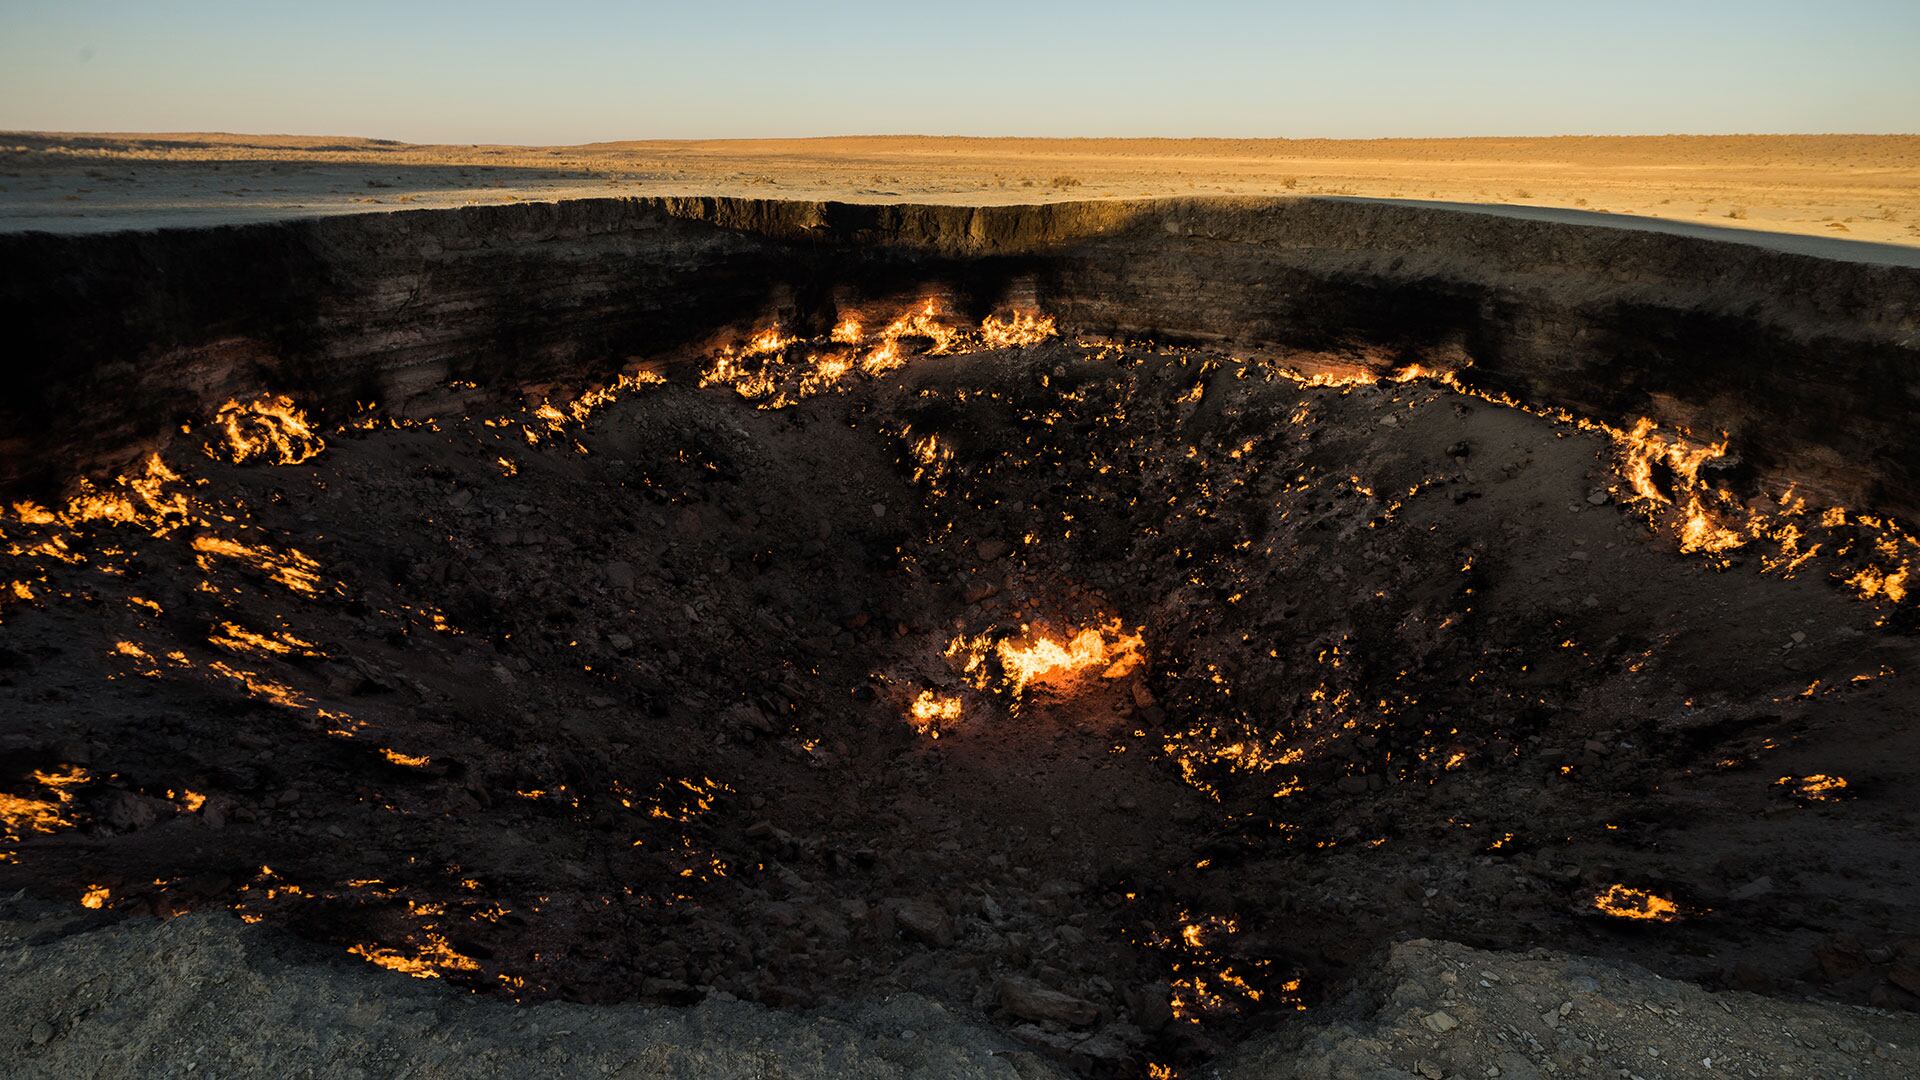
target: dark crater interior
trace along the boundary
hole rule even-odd
[[[1775,546],[1687,552],[1687,502],[1704,490],[1722,528],[1742,478],[1641,455],[1609,431],[1474,396],[1426,374],[1301,376],[1290,357],[1052,337],[1004,348],[908,332],[894,339],[903,367],[838,371],[834,341],[733,343],[722,359],[646,369],[605,395],[547,386],[501,406],[503,387],[456,383],[432,419],[369,411],[306,437],[243,407],[230,414],[254,461],[211,419],[173,436],[155,460],[89,490],[127,512],[17,503],[0,523],[0,784],[7,823],[0,886],[96,905],[101,919],[222,907],[290,931],[331,956],[525,1000],[689,1002],[714,994],[803,1009],[912,990],[991,1019],[1088,1075],[1186,1066],[1341,996],[1350,967],[1392,938],[1418,934],[1513,950],[1547,943],[1717,985],[1914,1007],[1890,974],[1915,948],[1910,601],[1862,594],[1862,566],[1830,556],[1894,543],[1879,572],[1898,571],[1902,538],[1842,513],[1820,555],[1788,566]]]

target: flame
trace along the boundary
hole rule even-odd
[[[26,833],[50,833],[61,829],[73,827],[75,823],[64,816],[64,808],[72,804],[74,797],[67,789],[87,782],[90,778],[88,771],[78,766],[68,765],[52,771],[34,770],[29,776],[34,782],[47,790],[47,797],[40,798],[0,793],[0,838],[10,842],[16,841]]]
[[[200,523],[185,493],[168,489],[182,479],[156,453],[148,455],[140,472],[123,474],[115,478],[111,487],[104,488],[85,478],[77,482],[75,492],[57,513],[30,501],[13,504],[14,513],[23,525],[58,526],[70,528],[97,523],[137,525],[148,529],[155,537],[163,537],[179,524]],[[70,562],[83,561],[77,556],[63,557],[66,539],[56,535],[34,550],[13,549],[12,554],[40,554]]]
[[[212,644],[238,653],[315,657],[319,656],[314,644],[285,631],[277,631],[271,636],[256,633],[229,621],[221,621],[207,639]]]
[[[1172,936],[1150,931],[1140,943],[1170,953],[1170,1003],[1175,1019],[1197,1025],[1208,1017],[1232,1014],[1273,996],[1299,1010],[1305,1007],[1298,997],[1299,978],[1278,979],[1270,958],[1234,959],[1222,945],[1240,932],[1239,924],[1230,917],[1211,915],[1196,917],[1181,910],[1177,929]]]
[[[957,723],[962,713],[962,703],[960,697],[937,694],[934,690],[928,689],[920,692],[910,706],[908,720],[917,731],[939,738],[939,725]]]
[[[418,756],[404,754],[389,748],[381,748],[380,752],[387,761],[396,765],[409,768],[423,768],[430,764],[430,757],[423,755]]]
[[[249,696],[279,706],[296,710],[305,710],[310,703],[295,689],[262,677],[256,673],[234,668],[222,661],[215,661],[207,666],[212,672],[241,685]]]
[[[85,889],[80,899],[81,906],[88,909],[98,910],[107,906],[110,896],[110,890],[106,885],[92,884]]]
[[[612,403],[625,393],[646,386],[664,385],[666,378],[654,369],[644,367],[621,375],[608,384],[587,390],[561,408],[546,400],[534,410],[534,416],[545,422],[551,431],[560,432],[569,421],[577,424],[585,424],[594,412]],[[512,475],[511,463],[502,457],[499,462],[508,469],[507,474]]]
[[[1704,464],[1724,456],[1729,445],[1726,440],[1706,445],[1690,445],[1683,440],[1669,438],[1655,434],[1655,422],[1649,418],[1641,416],[1630,430],[1619,436],[1623,446],[1623,475],[1641,499],[1669,504],[1673,501],[1654,479],[1654,464],[1663,464],[1673,472],[1681,488],[1691,488],[1699,483],[1699,471]]]
[[[947,352],[960,340],[960,332],[940,321],[940,311],[937,298],[929,297],[920,305],[905,312],[880,332],[882,340],[891,341],[909,337],[926,338],[932,343],[927,352],[935,355]]]
[[[1032,345],[1058,334],[1052,317],[1021,310],[1004,317],[989,315],[976,331],[953,325],[944,317],[937,297],[917,302],[870,336],[857,318],[844,318],[824,337],[804,341],[773,327],[758,331],[743,345],[725,347],[713,356],[699,380],[700,387],[725,386],[764,409],[780,409],[843,384],[855,371],[875,378],[902,367],[908,360],[908,341],[922,342],[911,347],[921,355],[948,355],[993,348]],[[802,354],[795,346],[811,344],[813,349]]]
[[[1033,312],[1015,311],[1011,317],[1004,320],[992,315],[986,316],[981,325],[981,337],[988,348],[1022,347],[1036,344],[1058,334],[1053,317]]]
[[[985,661],[992,651],[992,643],[986,635],[967,636],[959,635],[952,639],[943,654],[976,689],[986,689],[988,675]]]
[[[909,437],[908,450],[911,458],[915,463],[912,479],[917,483],[925,480],[934,486],[934,495],[938,496],[944,494],[939,489],[939,482],[954,454],[952,446],[938,435],[929,435],[916,439],[910,439],[910,432],[903,432],[903,437]]]
[[[1675,902],[1648,891],[1619,884],[1612,884],[1593,897],[1592,902],[1594,909],[1612,917],[1635,920],[1666,922],[1678,921],[1681,909]]]
[[[318,573],[319,563],[293,548],[282,554],[265,545],[251,545],[211,535],[194,537],[191,548],[204,556],[220,556],[248,564],[266,573],[269,577],[290,590],[316,596],[321,579]],[[207,569],[207,562],[202,558],[201,567]]]
[[[1415,365],[1384,373],[1362,365],[1338,366],[1310,374],[1282,366],[1270,370],[1303,386],[1343,389],[1429,378],[1455,392],[1606,436],[1619,454],[1619,473],[1627,488],[1622,501],[1639,506],[1654,526],[1671,528],[1681,552],[1717,557],[1761,540],[1770,548],[1759,557],[1762,571],[1791,577],[1822,551],[1871,560],[1835,574],[1862,599],[1898,605],[1910,599],[1915,560],[1920,560],[1920,541],[1889,519],[1828,506],[1817,515],[1818,528],[1832,531],[1849,527],[1870,533],[1867,544],[1845,535],[1818,542],[1808,535],[1813,525],[1795,520],[1808,515],[1807,505],[1792,490],[1745,505],[1702,475],[1705,466],[1726,456],[1731,441],[1724,435],[1716,442],[1703,442],[1683,433],[1663,434],[1653,419],[1641,416],[1627,429],[1575,415],[1566,409],[1530,406],[1509,394],[1470,387],[1453,371]]]
[[[776,353],[794,343],[797,339],[783,335],[776,326],[761,331],[750,338],[746,346],[746,352],[750,355]]]
[[[348,952],[361,957],[376,965],[421,979],[438,978],[443,971],[468,972],[480,970],[478,962],[454,949],[445,937],[437,933],[428,932],[425,936],[425,943],[416,947],[410,955],[388,946],[357,944],[349,947]]]
[[[1662,465],[1672,473],[1675,489],[1685,497],[1679,508],[1681,520],[1677,538],[1682,552],[1716,554],[1743,546],[1749,541],[1746,535],[1721,523],[1703,502],[1704,484],[1699,475],[1703,465],[1726,456],[1728,440],[1702,445],[1657,434],[1653,420],[1641,416],[1630,430],[1623,432],[1602,426],[1620,446],[1622,455],[1621,473],[1632,489],[1634,497],[1646,503],[1673,506],[1675,501],[1656,479],[1655,466]]]
[[[1775,781],[1775,786],[1788,788],[1795,797],[1810,801],[1836,801],[1849,785],[1845,778],[1823,774],[1813,774],[1802,777],[1783,776]]]
[[[904,365],[905,361],[896,338],[886,338],[861,360],[862,371],[871,376],[880,375]]]
[[[4,827],[6,840],[16,840],[25,832],[48,833],[74,825],[62,817],[61,806],[59,802],[0,793],[0,826]]]
[[[1091,671],[1098,670],[1102,678],[1111,679],[1122,677],[1133,671],[1143,660],[1144,643],[1140,632],[1127,633],[1117,617],[1100,627],[1087,627],[1063,641],[1043,634],[1023,644],[1004,639],[995,648],[1012,693],[1018,697],[1028,686],[1036,683],[1058,687],[1071,686]]]
[[[1907,596],[1907,583],[1911,568],[1903,563],[1891,572],[1875,566],[1865,567],[1847,579],[1847,584],[1855,589],[1864,600],[1882,597],[1893,603],[1900,603]]]
[[[261,397],[245,405],[231,399],[218,409],[213,423],[226,435],[225,457],[236,465],[264,459],[276,464],[297,464],[317,456],[325,447],[325,442],[310,426],[304,413],[295,407],[291,399],[280,394]],[[221,455],[211,443],[206,449],[209,456],[219,459]]]

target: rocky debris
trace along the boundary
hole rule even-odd
[[[851,1004],[831,1016],[798,1014],[714,996],[686,1008],[476,1000],[436,982],[397,978],[340,957],[329,958],[276,930],[246,926],[226,913],[86,926],[43,914],[30,919],[0,902],[0,1073],[17,1080],[52,1080],[80,1075],[353,1077],[403,1075],[420,1077],[637,1076],[702,1080],[753,1080],[775,1074],[797,1080],[1042,1080],[1064,1075],[1018,1043],[916,994]]]
[[[1553,1077],[1766,1077],[1896,1078],[1920,1071],[1920,1017],[1855,1006],[1778,1000],[1739,992],[1711,992],[1695,984],[1661,978],[1642,969],[1540,949],[1498,954],[1450,942],[1423,940],[1395,943],[1344,997],[1288,1031],[1255,1039],[1217,1062],[1220,1080],[1320,1080],[1417,1076],[1430,1080],[1533,1079]]]
[[[1091,1004],[1020,978],[1000,980],[995,1001],[1019,1021],[1003,1036],[969,1013],[911,994],[847,1000],[808,1015],[712,996],[684,1008],[560,1003],[527,1005],[473,998],[436,982],[392,978],[226,914],[112,921],[18,899],[0,905],[0,1073],[29,1080],[95,1073],[103,1061],[140,1075],[499,1076],[546,1074],[711,1078],[938,1078],[1032,1080],[1061,1076],[1048,1057],[1089,1072],[1116,1068],[1140,1076],[1139,1031],[1122,1024],[1087,1030],[1099,1019]],[[1894,1078],[1920,1070],[1920,1019],[1873,1009],[1712,992],[1632,967],[1542,950],[1499,954],[1447,942],[1414,939],[1374,954],[1343,996],[1228,1051],[1204,1074],[1226,1080],[1344,1078],[1751,1077]]]
[[[1099,1018],[1100,1008],[1092,1003],[1042,986],[1030,980],[1014,977],[1000,979],[997,990],[997,1000],[1000,1007],[1012,1016],[1042,1024],[1069,1027],[1088,1027]]]
[[[895,898],[887,901],[884,906],[902,933],[912,939],[934,947],[946,947],[953,943],[955,933],[953,921],[946,911],[930,900]]]

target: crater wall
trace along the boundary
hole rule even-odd
[[[0,235],[0,316],[13,339],[0,366],[0,489],[44,493],[80,472],[113,468],[230,397],[282,390],[322,417],[343,415],[365,402],[416,416],[447,407],[451,379],[500,388],[590,382],[641,359],[674,363],[770,319],[819,328],[842,311],[934,293],[972,317],[1010,302],[1039,305],[1075,334],[1196,341],[1385,367],[1410,362],[1462,368],[1465,383],[1620,424],[1643,415],[1711,437],[1725,431],[1745,468],[1790,478],[1827,500],[1920,517],[1920,270],[1829,259],[1659,232],[1507,218],[1443,208],[1321,199],[1194,199],[984,207],[849,204],[708,198],[634,198],[406,212],[225,227],[74,236]]]

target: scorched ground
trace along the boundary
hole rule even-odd
[[[47,505],[16,503],[0,522],[0,739],[0,884],[86,905],[104,919],[224,906],[395,972],[516,998],[683,1003],[718,994],[801,1008],[913,990],[990,1015],[1019,1038],[1087,1073],[1168,1075],[1341,992],[1348,966],[1401,934],[1626,957],[1673,977],[1911,1008],[1920,989],[1913,867],[1910,538],[1882,517],[1752,488],[1711,438],[1611,428],[1469,393],[1451,374],[1407,367],[1384,377],[1286,358],[1063,340],[1032,314],[963,329],[919,304],[879,330],[848,320],[814,341],[771,329],[686,370],[645,368],[595,392],[535,387],[525,408],[498,406],[500,388],[451,385],[438,418],[363,414],[323,432],[286,398],[237,403],[174,437],[138,470]]]

